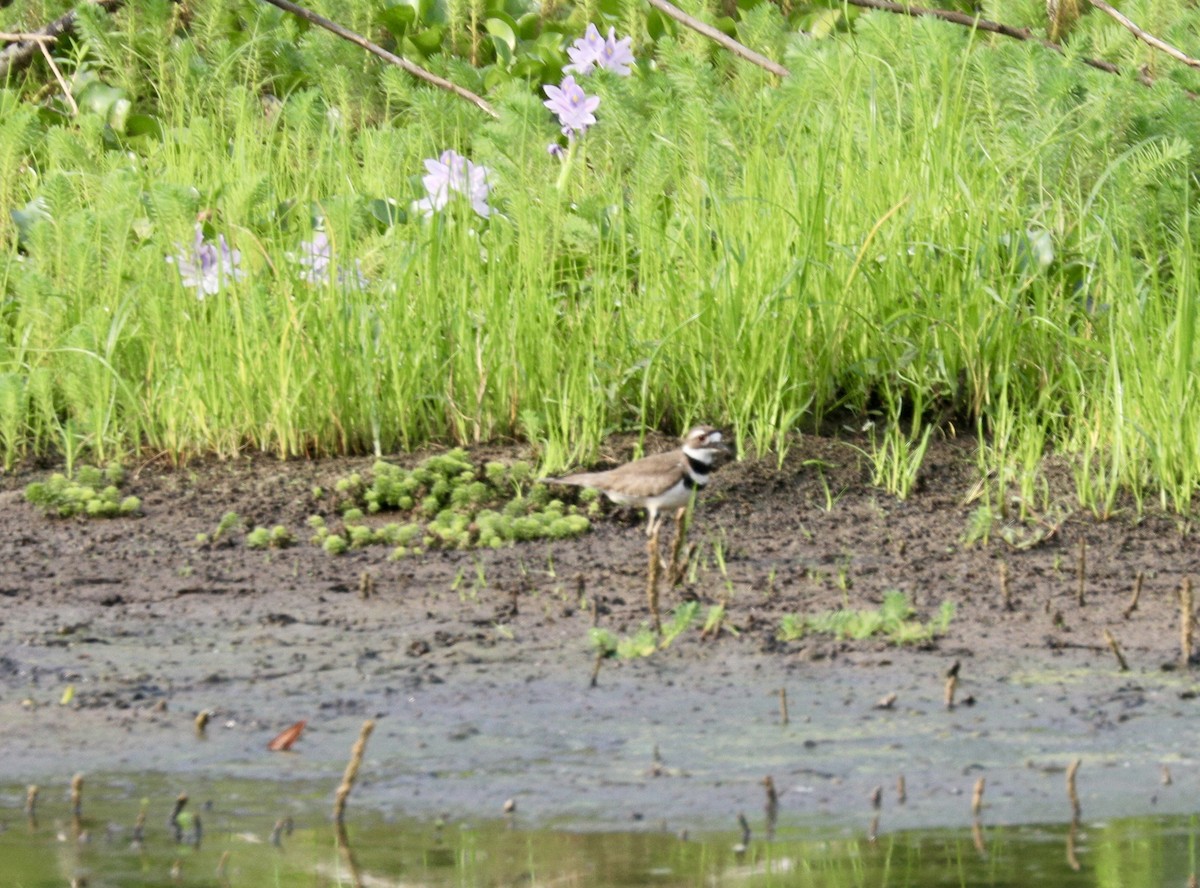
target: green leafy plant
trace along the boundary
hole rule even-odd
[[[669,621],[663,624],[661,637],[644,621],[632,635],[618,636],[603,627],[594,627],[589,630],[589,642],[602,656],[614,656],[622,660],[644,658],[667,648],[696,622],[699,612],[699,603],[692,601],[680,605],[673,610]]]
[[[813,634],[830,635],[836,638],[860,640],[880,635],[898,645],[927,643],[946,632],[955,611],[953,603],[948,601],[941,604],[935,616],[926,622],[914,619],[916,612],[904,593],[893,590],[885,593],[880,608],[859,610],[844,608],[810,615],[788,614],[781,619],[777,637],[783,641],[797,640]]]
[[[137,496],[122,496],[120,490],[125,478],[124,470],[116,463],[103,469],[87,466],[80,467],[72,479],[61,473],[52,474],[46,481],[29,483],[24,490],[26,500],[42,509],[46,514],[61,517],[113,518],[140,514],[141,504]]]
[[[257,526],[246,535],[245,541],[246,547],[254,549],[285,548],[294,544],[294,538],[290,530],[280,524],[269,528]]]

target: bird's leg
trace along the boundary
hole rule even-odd
[[[656,509],[649,512],[649,520],[646,531],[647,538],[654,536],[659,522],[659,516]]]

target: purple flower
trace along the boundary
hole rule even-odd
[[[551,157],[560,158],[564,155],[564,148],[556,142],[548,143],[547,152]]]
[[[587,96],[572,75],[567,75],[558,87],[551,85],[544,85],[544,91],[550,97],[542,103],[557,115],[562,126],[562,132],[569,137],[583,134],[588,127],[596,123],[594,112],[601,102],[598,96]]]
[[[564,67],[564,72],[573,72],[583,75],[589,74],[595,67],[605,44],[595,24],[589,23],[584,36],[576,40],[567,50],[572,63]]]
[[[487,203],[491,188],[488,178],[491,172],[487,167],[473,163],[453,150],[445,150],[437,160],[429,159],[424,161],[428,173],[422,180],[427,192],[427,197],[413,203],[413,211],[422,212],[427,218],[440,211],[448,204],[452,192],[460,193],[469,200],[472,208],[480,217],[489,218],[491,210]]]
[[[312,241],[302,241],[300,245],[300,254],[296,260],[303,268],[300,275],[302,281],[314,286],[325,286],[330,282],[330,266],[337,268],[337,284],[344,286],[348,285],[362,289],[366,287],[368,282],[361,272],[361,266],[358,260],[354,260],[354,275],[350,276],[345,266],[334,266],[332,246],[325,231],[315,231]]]
[[[630,76],[630,66],[636,61],[631,50],[632,37],[627,37],[617,41],[614,28],[610,27],[607,39],[602,38],[595,24],[589,24],[583,37],[576,40],[567,50],[571,63],[563,69],[567,72],[573,72],[583,75],[589,74],[597,67],[611,71],[620,76]]]
[[[244,274],[239,267],[241,254],[239,250],[231,250],[223,234],[219,235],[217,243],[205,240],[202,225],[197,224],[191,252],[177,244],[178,252],[173,256],[166,257],[166,262],[177,265],[184,287],[197,289],[197,299],[203,300],[205,295],[216,295],[227,282],[235,282],[243,278]]]

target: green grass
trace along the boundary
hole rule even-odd
[[[116,105],[96,100],[75,120],[56,120],[33,100],[47,72],[34,68],[0,97],[0,458],[5,466],[48,452],[105,462],[139,452],[231,455],[248,448],[289,455],[407,451],[429,442],[461,444],[514,436],[535,442],[547,472],[588,457],[614,428],[680,428],[699,419],[731,427],[740,450],[785,452],[797,426],[843,410],[874,417],[881,431],[872,456],[876,483],[905,496],[932,431],[981,430],[980,466],[997,498],[1042,507],[1047,454],[1070,462],[1078,504],[1105,518],[1127,503],[1189,511],[1200,475],[1195,292],[1194,172],[1200,165],[1200,108],[1187,97],[1196,75],[1159,60],[1155,89],[1078,65],[1073,54],[1104,54],[1134,71],[1145,52],[1104,16],[1085,16],[1064,58],[1029,43],[985,39],[943,24],[872,13],[822,40],[797,38],[773,7],[760,5],[742,15],[741,37],[783,58],[794,76],[780,84],[685,33],[636,40],[643,63],[633,78],[589,78],[603,102],[568,171],[545,151],[558,132],[532,85],[501,77],[487,93],[502,115],[495,121],[257,3],[195,4],[185,27],[172,3],[136,2],[136,14],[86,15],[81,40],[60,52],[67,76],[95,76],[156,124],[141,130],[115,119]],[[427,222],[407,210],[421,191],[422,161],[450,146],[493,170],[492,217],[484,222],[463,206]],[[245,280],[199,302],[165,258],[190,241],[198,213],[241,252]],[[292,258],[320,218],[344,264],[359,261],[368,286],[304,285]],[[1122,8],[1168,37],[1185,37],[1198,13],[1142,0]],[[435,54],[427,62],[477,89],[489,86],[461,60]],[[992,10],[1013,24],[1039,24],[1037,2]],[[348,3],[339,17],[369,31],[366,4]],[[645,15],[621,8],[621,28],[646,27]]]

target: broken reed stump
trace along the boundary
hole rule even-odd
[[[674,588],[683,582],[689,563],[695,551],[695,543],[687,544],[687,537],[690,526],[688,511],[686,506],[677,510],[675,516],[675,532],[671,546],[671,556],[668,571],[668,587]]]
[[[904,774],[900,774],[897,779],[897,803],[901,805],[905,804],[907,799],[906,788],[906,780]]]
[[[971,805],[972,815],[977,818],[981,811],[986,781],[985,777],[979,777],[974,785]]]
[[[772,777],[768,775],[761,780],[766,794],[764,810],[765,815],[767,840],[773,840],[777,823],[779,804],[778,794]]]
[[[1124,672],[1129,670],[1128,664],[1124,656],[1116,639],[1108,629],[1104,627],[1103,634],[1105,640],[1118,662],[1120,671]]]
[[[1194,612],[1193,592],[1190,576],[1184,578],[1184,580],[1178,594],[1180,610],[1181,664],[1182,668],[1188,668],[1192,658],[1195,617]]]
[[[39,787],[35,784],[30,784],[27,789],[27,794],[25,807],[25,811],[30,829],[35,830],[37,825],[36,809],[39,792]]]
[[[986,859],[987,855],[987,849],[986,842],[981,821],[978,817],[974,817],[972,824],[972,831],[973,843],[976,850],[980,857]]]
[[[647,598],[652,627],[657,637],[661,638],[662,632],[658,587],[662,566],[659,544],[659,525],[656,524],[647,543],[647,549],[649,557],[647,589]]]
[[[70,786],[70,799],[72,823],[72,831],[77,837],[82,831],[82,792],[84,777],[83,773],[77,773],[72,779]]]
[[[1066,859],[1068,864],[1072,870],[1078,872],[1081,868],[1076,853],[1076,839],[1079,826],[1079,818],[1075,817],[1071,822],[1069,828],[1066,841]]]
[[[1080,539],[1078,548],[1077,567],[1077,604],[1082,608],[1085,604],[1086,566],[1087,540]]]
[[[181,792],[177,797],[171,814],[168,823],[172,827],[175,843],[180,844],[183,840],[183,828],[180,818],[185,807],[188,801],[188,794]]]
[[[954,699],[958,680],[957,674],[951,674],[946,678],[944,697],[945,709],[952,710],[955,705]]]
[[[734,846],[733,850],[735,854],[739,859],[744,856],[749,846],[751,838],[751,829],[748,821],[743,812],[738,812],[737,819],[741,834],[740,842]]]
[[[1007,611],[1012,611],[1014,607],[1011,594],[1011,586],[1007,561],[1001,561],[999,567],[999,581],[1001,590],[1002,602],[1003,608]]]
[[[1081,807],[1076,786],[1076,778],[1077,772],[1081,764],[1081,759],[1075,759],[1068,767],[1066,773],[1066,786],[1068,798],[1072,807],[1074,821],[1078,821],[1081,815]]]
[[[781,723],[785,726],[789,724],[789,712],[788,707],[786,687],[782,687],[778,690],[779,698]]]
[[[1135,578],[1134,585],[1130,601],[1123,614],[1124,619],[1129,620],[1133,612],[1137,610],[1144,580],[1144,571],[1139,570]]]
[[[351,751],[350,759],[345,770],[341,783],[336,790],[333,814],[335,823],[340,827],[344,821],[345,805],[352,790],[365,752],[366,743],[374,727],[374,720],[368,720],[363,723],[360,734]]]
[[[594,688],[598,686],[598,679],[605,657],[604,651],[598,650],[595,657],[589,681],[589,687]]]

